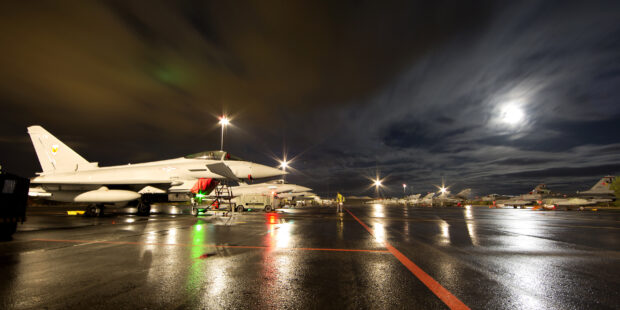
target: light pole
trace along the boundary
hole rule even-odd
[[[406,189],[407,185],[405,184],[403,184],[403,192],[406,196]]]
[[[224,131],[225,127],[230,123],[226,116],[221,116],[220,119],[219,123],[221,126],[221,151],[223,151],[223,147]]]

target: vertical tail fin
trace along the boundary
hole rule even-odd
[[[471,188],[466,188],[459,192],[456,196],[460,198],[466,199],[470,197],[472,192]]]
[[[585,192],[592,193],[600,193],[602,194],[613,193],[613,192],[610,188],[611,183],[613,182],[615,177],[613,176],[605,176],[596,183],[590,190],[589,190]]]
[[[540,183],[542,184],[538,184],[530,193],[531,194],[549,194],[550,192],[551,191],[547,188],[546,184]]]
[[[52,172],[71,171],[75,171],[78,169],[78,165],[85,165],[89,162],[82,157],[42,127],[37,125],[28,127],[28,132],[30,136],[38,158],[44,173]]]

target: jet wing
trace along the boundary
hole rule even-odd
[[[207,168],[212,172],[216,174],[220,175],[228,179],[239,181],[239,180],[232,171],[226,164],[222,162],[218,162],[218,163],[211,164],[207,164]]]

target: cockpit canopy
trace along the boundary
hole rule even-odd
[[[224,151],[205,151],[201,152],[185,156],[185,158],[190,159],[196,159],[217,160],[235,160],[239,161],[243,159],[240,158],[232,155],[231,154]]]

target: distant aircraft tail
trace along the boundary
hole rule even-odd
[[[602,178],[589,190],[585,192],[590,193],[600,193],[602,194],[613,193],[613,192],[610,188],[611,183],[613,182],[615,177],[613,176],[606,176]]]
[[[89,162],[82,157],[42,127],[37,125],[28,127],[28,132],[30,136],[38,158],[44,173],[70,171],[77,171],[80,166],[89,166]]]
[[[456,195],[457,197],[465,199],[469,198],[470,195],[471,197],[471,192],[472,192],[471,188],[466,188],[468,189],[464,189]]]
[[[551,191],[547,188],[546,184],[541,184],[543,183],[539,184],[529,193],[532,194],[549,194],[550,192]]]
[[[430,192],[422,198],[424,199],[422,200],[431,199],[435,194],[434,192]]]

